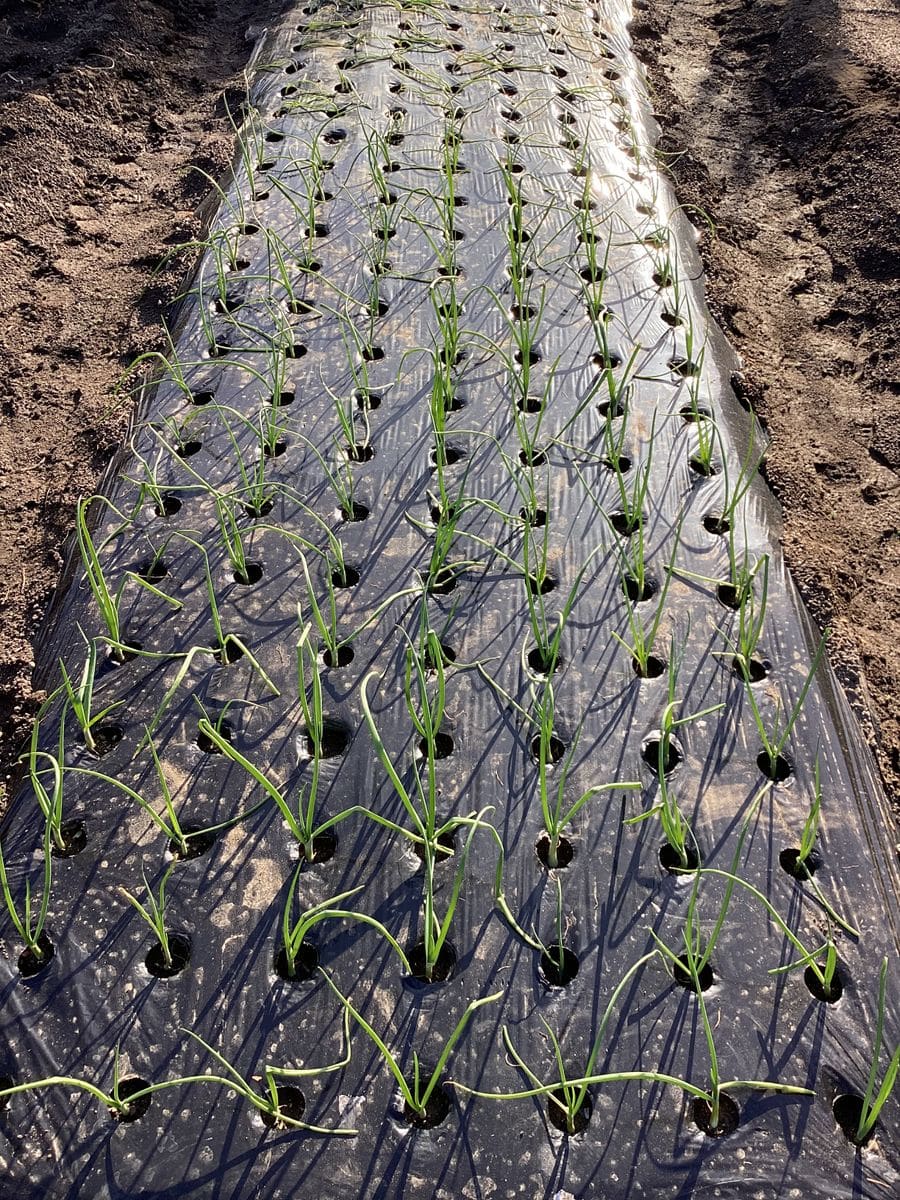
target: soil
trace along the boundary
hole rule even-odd
[[[636,0],[631,30],[637,52],[646,67],[662,136],[660,147],[682,204],[704,210],[716,228],[701,237],[711,306],[746,365],[739,391],[754,407],[772,439],[764,471],[785,512],[784,549],[795,580],[818,624],[832,629],[829,655],[875,753],[887,793],[900,814],[900,175],[900,5],[894,0],[875,6],[847,0]]]
[[[242,74],[256,33],[282,10],[284,0],[0,0],[0,341],[0,606],[0,779],[5,778],[41,696],[31,689],[32,641],[59,572],[62,551],[78,496],[91,493],[127,426],[129,399],[116,389],[125,368],[139,352],[163,346],[162,320],[182,280],[188,260],[177,252],[159,273],[160,259],[201,231],[196,209],[210,187],[194,167],[218,176],[229,164],[232,140],[228,117],[243,98]]]

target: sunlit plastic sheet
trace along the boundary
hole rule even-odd
[[[564,873],[567,944],[579,957],[578,977],[565,990],[546,987],[535,954],[512,934],[491,903],[495,853],[489,838],[476,837],[452,936],[459,966],[447,984],[412,989],[373,929],[333,922],[315,931],[322,963],[406,1062],[434,1059],[469,1000],[502,989],[502,1000],[478,1011],[450,1062],[449,1077],[484,1091],[528,1086],[502,1049],[504,1023],[523,1058],[549,1082],[554,1064],[542,1019],[560,1036],[569,1068],[578,1070],[614,985],[658,936],[677,947],[691,886],[660,871],[658,826],[622,824],[653,801],[657,784],[640,755],[667,702],[665,677],[640,682],[612,631],[625,634],[626,615],[611,534],[578,473],[611,512],[616,506],[613,474],[600,465],[602,421],[588,395],[596,347],[582,297],[573,206],[585,186],[566,136],[588,146],[598,229],[612,237],[604,299],[613,312],[609,346],[624,360],[640,346],[628,452],[636,465],[652,451],[648,539],[655,577],[661,579],[684,511],[661,645],[684,644],[679,711],[725,706],[678,731],[684,760],[672,778],[708,865],[728,870],[742,825],[766,782],[757,768],[758,736],[723,641],[735,618],[705,581],[727,573],[726,544],[701,523],[722,502],[723,474],[698,480],[688,467],[696,433],[681,416],[688,386],[667,364],[684,353],[684,331],[667,325],[649,232],[671,223],[698,328],[706,330],[705,389],[733,479],[760,436],[730,389],[736,359],[706,314],[693,231],[650,161],[654,128],[620,4],[559,5],[553,14],[522,5],[505,14],[448,7],[443,20],[384,7],[292,16],[254,52],[251,97],[266,116],[268,165],[251,188],[241,156],[215,223],[224,229],[241,220],[298,240],[298,218],[286,198],[314,132],[324,129],[331,167],[307,298],[320,313],[287,315],[300,350],[288,363],[287,448],[270,469],[340,534],[360,582],[341,599],[348,629],[427,566],[429,493],[434,487],[427,408],[433,336],[434,247],[408,214],[432,224],[446,103],[466,109],[458,223],[466,355],[458,376],[465,407],[451,418],[468,491],[514,511],[520,504],[496,448],[518,454],[504,369],[488,343],[509,344],[501,302],[509,302],[501,136],[516,133],[538,289],[545,289],[536,388],[555,370],[546,431],[567,427],[540,475],[551,515],[552,568],[562,597],[595,550],[565,635],[556,687],[559,736],[578,741],[572,787],[640,778],[643,793],[614,793],[585,808],[574,829],[575,858]],[[815,1001],[798,971],[770,976],[794,954],[763,908],[740,886],[716,948],[708,1004],[723,1078],[767,1078],[816,1089],[814,1098],[739,1091],[740,1127],[722,1140],[704,1137],[680,1091],[640,1082],[594,1088],[588,1129],[566,1140],[546,1122],[546,1101],[489,1102],[452,1091],[449,1119],[429,1132],[406,1127],[393,1081],[360,1030],[347,1069],[303,1083],[309,1122],[359,1129],[353,1139],[273,1131],[229,1092],[201,1083],[157,1094],[143,1119],[119,1126],[91,1096],[59,1088],[17,1096],[0,1118],[4,1194],[26,1197],[681,1197],[885,1197],[898,1194],[898,1102],[885,1106],[875,1144],[859,1152],[838,1131],[830,1107],[837,1093],[864,1088],[874,1035],[880,962],[891,960],[886,1045],[897,1040],[898,881],[884,802],[844,696],[821,670],[788,746],[794,773],[766,791],[746,839],[740,871],[813,946],[827,928],[820,905],[778,865],[781,850],[797,845],[819,758],[825,807],[815,880],[861,935],[839,937],[844,996],[836,1005]],[[207,854],[178,866],[170,885],[169,925],[192,939],[191,967],[171,980],[153,979],[143,965],[152,937],[118,892],[160,877],[166,840],[116,788],[70,773],[65,815],[85,819],[89,843],[79,855],[56,861],[48,927],[56,952],[45,972],[22,979],[11,928],[4,938],[1,1071],[17,1081],[68,1073],[111,1087],[114,1048],[120,1045],[123,1073],[153,1081],[217,1068],[180,1027],[194,1030],[252,1079],[264,1065],[322,1066],[341,1056],[341,1008],[324,982],[288,984],[272,972],[283,904],[297,854],[273,804],[221,836]],[[135,503],[141,462],[128,450],[107,483],[112,504],[94,532],[114,582],[164,542],[165,589],[184,604],[178,611],[138,589],[124,612],[127,634],[161,656],[213,641],[200,554],[181,529],[208,549],[226,629],[245,638],[282,695],[273,697],[245,660],[223,668],[198,659],[153,736],[185,820],[223,822],[259,798],[240,768],[197,747],[198,698],[214,714],[226,705],[240,750],[295,792],[303,782],[294,649],[305,590],[297,552],[271,527],[251,534],[251,555],[265,570],[255,587],[235,584],[218,539],[215,506],[190,469],[218,488],[235,486],[236,458],[220,409],[253,419],[260,405],[260,346],[275,334],[266,243],[261,230],[240,239],[245,265],[228,284],[246,328],[223,358],[209,359],[199,306],[213,298],[209,256],[181,313],[177,347],[192,389],[215,397],[194,410],[168,379],[144,398],[145,422],[195,415],[188,433],[201,447],[183,463],[164,455],[161,480],[182,503],[167,523],[146,504],[134,522],[115,532]],[[451,672],[447,715],[455,752],[438,766],[445,813],[490,809],[507,851],[506,894],[522,925],[551,936],[557,891],[533,851],[541,824],[527,730],[474,669]],[[336,421],[328,392],[351,389],[335,296],[366,294],[367,209],[374,201],[361,122],[386,130],[389,108],[404,109],[390,182],[406,211],[391,245],[371,381],[382,402],[371,414],[373,460],[356,468],[356,500],[372,510],[367,521],[342,524],[311,443],[333,462]],[[361,719],[360,682],[370,668],[382,673],[369,689],[384,740],[409,780],[414,746],[402,696],[403,628],[413,631],[416,609],[407,597],[355,641],[351,667],[323,673],[327,712],[353,735],[346,754],[325,764],[324,812],[363,802],[392,817],[402,816]],[[530,645],[523,582],[485,543],[516,554],[518,542],[485,507],[466,513],[458,556],[474,560],[450,595],[431,599],[432,618],[461,665],[479,661],[522,704],[529,694],[521,658]],[[619,1002],[597,1070],[662,1070],[703,1085],[709,1066],[696,1003],[656,962],[635,977]],[[355,903],[412,943],[420,934],[421,867],[399,840],[370,822],[342,823],[335,859],[304,872],[298,894],[305,905],[363,884]],[[758,481],[742,505],[750,554],[771,554],[765,681],[755,687],[767,717],[797,699],[818,640],[782,566],[776,508]],[[70,742],[69,766],[94,766],[156,797],[148,756],[132,756],[181,660],[141,657],[103,673],[99,699],[119,702],[123,741],[97,764]],[[82,635],[102,632],[74,559],[41,648],[39,668],[49,686],[58,659],[80,663]],[[25,787],[5,821],[4,849],[14,889],[40,876],[41,840],[33,797]],[[283,526],[321,544],[321,527],[285,494],[261,525]],[[712,929],[722,882],[704,885],[703,928]],[[137,422],[133,450],[152,462],[160,442]],[[233,433],[248,454],[253,434],[231,415]],[[444,898],[453,868],[440,868]],[[50,720],[41,745],[56,745]]]

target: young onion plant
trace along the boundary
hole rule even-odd
[[[47,962],[53,951],[48,947],[45,929],[51,895],[53,830],[51,821],[46,821],[43,836],[42,888],[39,903],[35,906],[30,877],[26,873],[24,898],[20,908],[9,881],[1,842],[0,847],[0,887],[11,921],[34,964],[39,968]]]

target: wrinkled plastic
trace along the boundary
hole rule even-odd
[[[518,132],[527,223],[538,246],[534,284],[545,289],[537,388],[557,364],[545,429],[563,429],[593,384],[595,343],[582,298],[572,204],[584,187],[561,140],[572,129],[588,144],[602,236],[613,232],[604,300],[613,312],[609,345],[624,359],[640,346],[628,455],[644,462],[653,434],[648,544],[655,580],[663,579],[681,514],[680,543],[659,644],[685,646],[676,695],[683,713],[724,706],[677,731],[684,759],[671,778],[708,865],[728,871],[742,825],[767,782],[757,768],[758,736],[723,640],[736,619],[706,582],[727,574],[726,542],[702,525],[722,502],[723,474],[697,480],[688,465],[695,431],[680,415],[689,385],[667,365],[684,352],[683,331],[667,326],[647,232],[671,219],[698,328],[706,329],[704,379],[733,479],[759,434],[730,389],[737,362],[706,313],[692,230],[650,158],[654,126],[627,34],[628,6],[603,2],[590,11],[559,2],[556,17],[523,4],[507,14],[447,9],[455,30],[420,12],[399,32],[400,9],[367,7],[346,27],[315,28],[335,10],[290,16],[254,52],[252,98],[268,116],[269,177],[298,188],[300,160],[314,130],[337,128],[315,255],[323,265],[303,294],[323,308],[365,293],[366,207],[374,201],[359,116],[385,130],[389,107],[405,109],[391,185],[423,222],[432,222],[444,102],[466,108],[458,216],[467,355],[458,372],[465,407],[450,417],[468,492],[515,511],[520,503],[496,450],[518,454],[505,374],[488,341],[508,343],[504,316],[490,292],[509,303],[501,133]],[[632,1197],[887,1197],[898,1187],[898,1101],[884,1107],[876,1144],[859,1152],[837,1129],[830,1105],[837,1094],[865,1086],[874,1034],[880,962],[890,958],[886,1046],[897,1039],[898,882],[885,805],[859,732],[832,675],[821,669],[789,743],[792,776],[764,791],[739,867],[811,946],[826,933],[822,907],[778,862],[799,841],[819,756],[824,812],[815,880],[860,936],[838,935],[844,997],[831,1006],[812,998],[799,972],[767,974],[796,956],[762,906],[738,886],[713,957],[714,985],[706,994],[722,1078],[768,1079],[816,1089],[815,1098],[738,1090],[739,1128],[721,1140],[703,1136],[679,1090],[639,1081],[595,1087],[587,1130],[565,1139],[547,1123],[545,1100],[490,1102],[452,1090],[448,1120],[428,1132],[409,1130],[393,1080],[359,1029],[347,1069],[303,1082],[306,1121],[359,1130],[352,1139],[267,1129],[250,1107],[216,1085],[195,1084],[155,1095],[145,1118],[118,1125],[94,1098],[62,1088],[16,1096],[0,1117],[3,1194],[31,1197]],[[529,1086],[502,1048],[502,1025],[527,1063],[549,1083],[554,1061],[542,1020],[560,1037],[569,1070],[577,1074],[614,986],[658,936],[677,948],[691,885],[660,870],[658,825],[622,823],[654,802],[658,784],[640,754],[667,704],[666,677],[640,681],[611,631],[627,634],[612,531],[587,497],[579,471],[614,512],[614,477],[600,462],[602,420],[591,402],[552,447],[541,477],[551,515],[552,570],[563,598],[590,557],[566,634],[556,683],[557,731],[570,746],[580,728],[571,788],[640,779],[643,789],[597,797],[577,818],[563,881],[567,944],[580,966],[568,988],[548,988],[535,953],[511,932],[492,902],[496,850],[488,836],[475,836],[451,937],[459,962],[448,983],[416,989],[403,980],[396,956],[369,927],[332,921],[315,931],[321,963],[409,1066],[413,1050],[432,1063],[469,1000],[502,989],[502,999],[476,1012],[449,1065],[450,1078],[482,1091],[517,1091]],[[66,816],[86,821],[86,849],[54,864],[51,966],[29,980],[18,975],[16,937],[7,925],[2,960],[2,1073],[17,1081],[71,1073],[110,1088],[116,1045],[124,1074],[153,1081],[220,1068],[180,1027],[194,1030],[250,1079],[271,1065],[322,1067],[341,1056],[341,1007],[323,980],[289,984],[273,973],[283,902],[298,858],[273,804],[219,836],[208,853],[178,865],[170,883],[170,928],[192,939],[190,967],[166,981],[144,967],[152,936],[117,890],[157,879],[168,859],[165,838],[119,790],[74,771],[67,776]],[[281,694],[274,696],[245,659],[224,667],[198,656],[153,736],[182,817],[202,826],[226,820],[262,799],[241,769],[197,746],[198,704],[228,715],[239,750],[295,794],[306,779],[294,651],[305,590],[298,553],[272,528],[250,535],[263,578],[251,588],[235,582],[218,540],[215,507],[188,467],[217,487],[236,486],[236,455],[214,405],[191,408],[166,378],[142,402],[145,422],[195,415],[188,432],[202,447],[183,464],[166,458],[161,480],[182,505],[167,521],[145,504],[129,525],[108,508],[94,533],[114,582],[161,547],[168,573],[158,586],[183,604],[178,611],[140,587],[126,591],[125,632],[147,651],[168,656],[214,640],[199,552],[178,529],[207,547],[226,630],[244,638]],[[269,467],[339,534],[360,582],[340,600],[346,629],[426,569],[432,468],[427,410],[433,319],[434,248],[413,221],[402,219],[392,242],[371,381],[382,402],[371,414],[373,459],[355,468],[357,501],[371,509],[367,520],[342,524],[311,442],[334,463],[336,420],[328,392],[353,389],[338,322],[327,315],[287,314],[304,354],[288,361],[287,449]],[[457,657],[447,693],[453,753],[437,767],[445,813],[489,812],[506,848],[506,898],[523,927],[552,938],[557,890],[533,850],[542,828],[529,730],[471,664],[477,661],[522,705],[528,701],[523,655],[531,647],[523,582],[489,546],[518,554],[518,543],[483,506],[466,512],[454,557],[473,561],[450,594],[429,600],[432,621]],[[403,820],[363,722],[358,690],[367,670],[378,728],[408,782],[415,744],[402,700],[404,629],[414,633],[417,608],[406,596],[355,641],[352,665],[323,673],[327,714],[350,730],[349,750],[324,765],[323,812],[361,803]],[[708,1062],[696,1001],[655,960],[624,989],[597,1070],[661,1070],[705,1086]],[[339,825],[336,857],[302,872],[299,895],[306,906],[362,884],[354,902],[410,944],[420,937],[421,864],[396,836],[354,817]],[[249,331],[223,359],[209,360],[196,291],[182,306],[177,345],[192,389],[253,420],[264,389],[238,362],[259,366],[256,329],[272,334],[266,242],[258,231],[239,241],[249,264],[233,278]],[[765,653],[772,671],[756,690],[767,716],[798,698],[818,639],[782,566],[775,505],[759,480],[742,505],[750,554],[771,556]],[[104,670],[99,692],[125,736],[99,763],[78,749],[71,718],[68,766],[95,767],[158,800],[148,755],[132,756],[182,660],[144,657]],[[39,668],[53,687],[57,660],[80,664],[82,635],[102,632],[75,558],[42,643]],[[277,185],[255,202],[240,157],[216,226],[234,226],[240,195],[249,221],[297,241],[297,219]],[[27,785],[5,820],[4,851],[13,888],[40,877],[40,829]],[[106,487],[116,511],[132,512],[141,464],[128,452]],[[322,528],[285,495],[266,518],[322,545]],[[319,88],[347,111],[281,111]],[[724,887],[714,879],[703,886],[702,929],[711,932]],[[463,90],[426,104],[418,90],[473,79]],[[160,444],[139,421],[133,446],[150,461]],[[248,453],[253,434],[232,418],[236,438]],[[362,109],[334,87],[349,78]],[[622,135],[624,113],[638,131],[633,146]],[[454,868],[439,867],[443,904]],[[41,745],[55,747],[51,720]]]

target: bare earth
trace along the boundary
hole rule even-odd
[[[0,379],[0,700],[0,789],[39,698],[31,691],[32,639],[54,585],[78,495],[90,492],[125,429],[128,408],[113,394],[124,368],[138,352],[161,344],[161,317],[176,291],[186,262],[177,258],[166,272],[153,276],[162,256],[198,231],[195,208],[209,186],[192,165],[218,175],[228,164],[232,141],[222,91],[236,108],[243,93],[241,74],[250,52],[246,30],[269,19],[283,7],[279,0],[53,0],[0,0]]]
[[[831,658],[876,754],[887,791],[900,812],[900,311],[900,8],[895,0],[876,6],[839,0],[637,0],[632,26],[637,52],[647,66],[665,154],[682,203],[704,210],[714,221],[717,235],[702,238],[712,307],[745,362],[744,392],[773,439],[765,472],[785,511],[785,554],[804,597],[820,626],[832,626]]]

